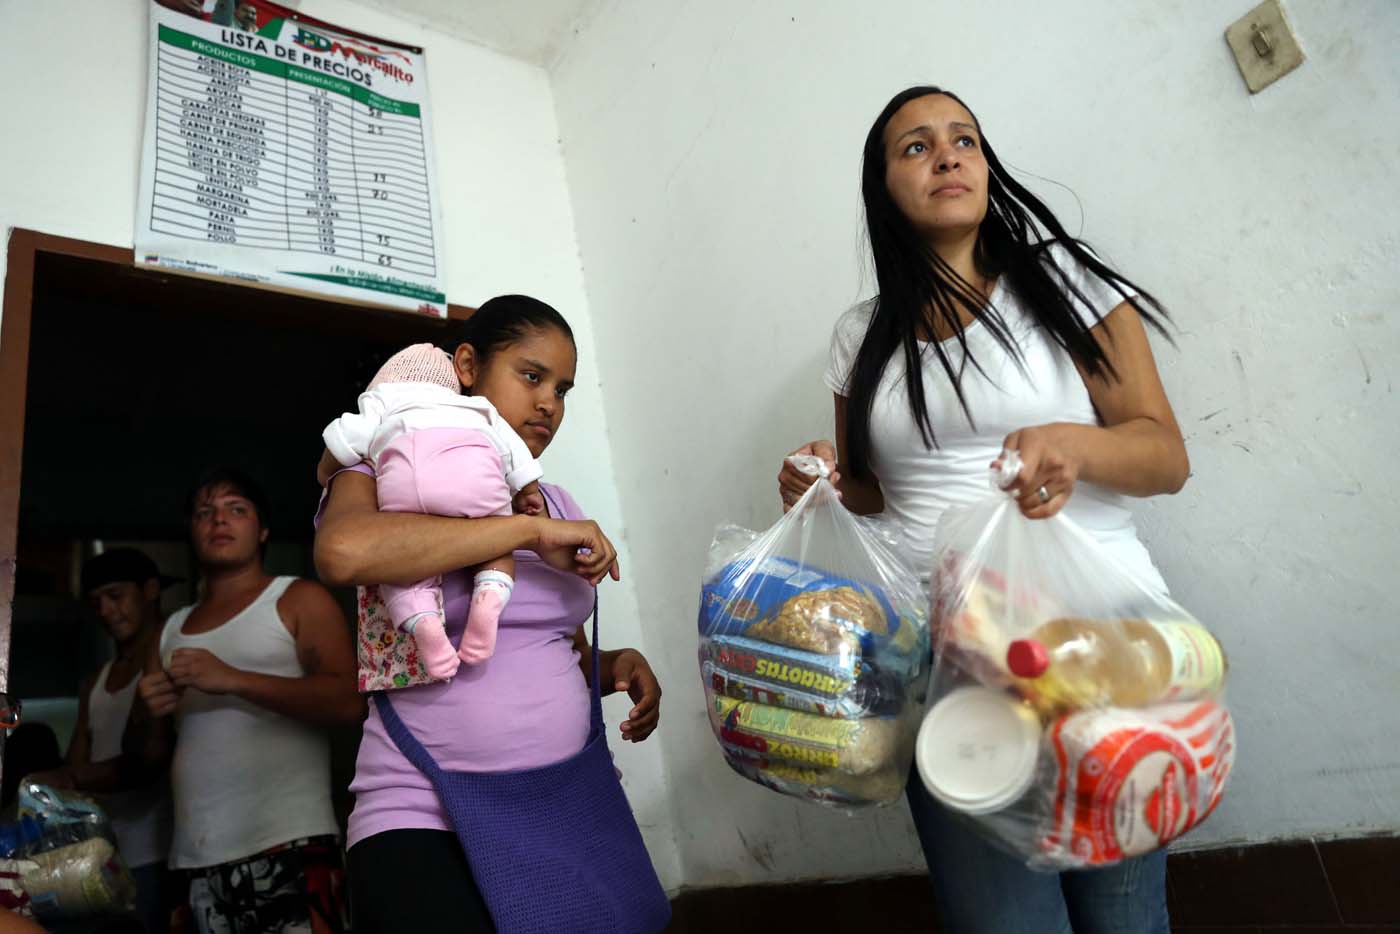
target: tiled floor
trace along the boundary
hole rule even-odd
[[[1174,854],[1169,860],[1168,896],[1175,934],[1400,934],[1400,837],[1374,837],[1335,841],[1302,840],[1247,847]],[[812,883],[687,892],[676,898],[673,934],[716,932],[739,934],[811,930],[889,934],[935,934],[939,929],[927,879],[920,875],[826,884]]]
[[[1175,931],[1189,934],[1290,930],[1298,934],[1344,931],[1400,931],[1400,837],[1371,838],[1331,841],[1300,841],[1256,847],[1177,854],[1169,862],[1169,901]]]

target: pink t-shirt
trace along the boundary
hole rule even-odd
[[[565,759],[583,748],[589,729],[589,692],[571,636],[589,618],[593,605],[593,587],[576,575],[551,568],[533,552],[515,551],[516,581],[512,597],[500,619],[494,655],[482,663],[462,666],[451,682],[416,686],[391,692],[389,697],[401,719],[444,770],[499,771],[539,767]],[[350,789],[357,797],[348,825],[348,846],[387,829],[453,829],[428,779],[403,757],[385,731],[374,704],[370,704]],[[443,575],[443,590],[448,634],[454,644],[461,636],[470,600],[470,579],[466,571]],[[576,503],[561,487],[543,483],[554,518],[575,520],[585,518]],[[368,466],[350,468],[370,473]]]

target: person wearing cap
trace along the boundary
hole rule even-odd
[[[86,561],[81,571],[81,592],[114,643],[115,656],[84,682],[79,695],[78,716],[63,767],[30,776],[33,780],[55,787],[94,793],[107,812],[122,855],[137,885],[137,915],[151,933],[167,930],[169,881],[166,863],[172,823],[169,784],[162,776],[152,783],[141,783],[122,756],[122,742],[147,653],[158,641],[161,626],[160,591],[175,579],[164,577],[147,554],[132,548],[113,548]]]
[[[266,574],[263,561],[269,536],[267,500],[256,483],[240,471],[220,467],[198,480],[187,502],[189,536],[203,584],[199,602],[172,613],[158,639],[149,644],[128,740],[128,754],[148,774],[170,767],[175,816],[169,864],[188,881],[187,907],[200,931],[260,932],[345,930],[339,825],[332,807],[328,726],[361,722],[365,704],[356,689],[356,664],[348,623],[331,594],[317,582]]]

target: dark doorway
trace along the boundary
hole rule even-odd
[[[237,465],[264,485],[271,501],[269,572],[314,578],[311,519],[320,493],[314,475],[324,423],[349,408],[382,360],[407,343],[449,341],[453,322],[143,269],[131,264],[130,251],[16,231],[11,240],[0,355],[0,616],[0,662],[8,655],[8,691],[25,703],[25,720],[49,722],[66,749],[81,682],[110,655],[106,638],[77,597],[76,576],[83,560],[102,548],[128,543],[145,549],[165,573],[185,579],[165,592],[164,612],[193,601],[197,586],[185,541],[183,498],[194,478],[211,464]],[[343,818],[358,729],[335,741],[335,779]],[[5,620],[7,580],[9,566],[14,570],[12,620]],[[353,626],[353,592],[337,593]],[[469,309],[452,308],[454,319],[470,315]]]

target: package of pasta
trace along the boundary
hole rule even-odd
[[[908,773],[917,718],[927,686],[930,656],[925,593],[916,573],[882,530],[846,510],[815,457],[793,461],[819,478],[789,512],[763,533],[722,525],[713,544],[702,584],[699,613],[699,663],[712,723],[726,760],[738,773],[774,790],[841,807],[892,803],[900,797],[900,783],[889,776]]]
[[[896,673],[885,672],[863,656],[846,653],[824,655],[738,636],[713,636],[702,644],[702,673],[707,689],[717,694],[839,719],[898,714],[904,705],[907,680]]]
[[[36,919],[44,923],[75,921],[122,915],[133,910],[135,885],[117,848],[109,820],[101,807],[73,792],[61,792],[44,785],[26,782],[20,786],[19,813],[25,831],[13,854],[19,867],[18,882],[28,898],[28,906]]]
[[[891,765],[860,777],[835,769],[798,764],[753,753],[733,752],[726,755],[726,760],[735,773],[777,792],[844,808],[858,807],[873,801],[884,801],[901,797],[909,774]]]
[[[729,750],[737,752],[752,751],[772,758],[837,770],[854,775],[865,775],[879,770],[893,760],[899,738],[896,718],[864,718],[853,720],[838,720],[726,697],[715,697],[712,701],[720,742]]]
[[[1206,820],[1222,799],[1235,761],[1237,737],[1223,694],[1229,666],[1222,645],[1204,624],[1165,592],[1156,574],[1123,560],[1062,512],[1046,519],[1026,519],[1007,490],[1020,474],[1017,452],[1003,452],[984,500],[946,511],[939,523],[932,580],[934,663],[929,709],[918,731],[915,756],[921,780],[933,797],[1032,868],[1055,871],[1106,866],[1162,847]]]

